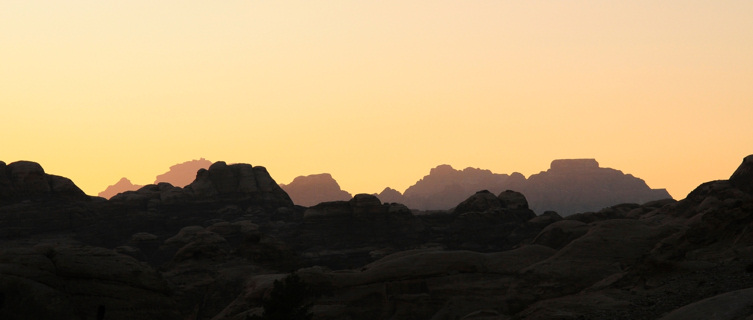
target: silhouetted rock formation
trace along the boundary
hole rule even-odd
[[[332,177],[329,173],[323,173],[297,177],[289,184],[281,184],[282,189],[286,192],[297,205],[308,206],[312,206],[322,202],[333,201],[342,201],[351,199],[351,194],[341,189],[338,183]]]
[[[108,187],[97,195],[104,198],[109,199],[118,194],[128,191],[135,191],[144,186],[140,185],[134,185],[131,181],[124,177],[115,184]]]
[[[559,219],[553,212],[527,220],[529,225],[541,219],[550,223],[533,238],[534,245],[524,238],[517,249],[491,253],[429,249],[400,251],[352,271],[332,271],[319,267],[302,269],[297,272],[308,283],[331,288],[331,294],[316,301],[313,309],[321,319],[340,319],[345,315],[373,315],[373,319],[654,319],[667,315],[662,319],[739,319],[751,317],[750,289],[753,285],[753,259],[750,255],[753,245],[753,196],[730,180],[704,183],[682,201],[664,200],[639,204],[623,204]],[[271,286],[271,280],[283,275],[261,275],[251,279],[246,289],[218,319],[229,319],[243,311],[253,312]],[[478,215],[477,210],[492,213],[501,207],[491,192],[478,192],[455,209],[466,219]]]
[[[219,162],[198,173],[196,180],[184,189],[163,183],[124,193],[106,202],[57,196],[40,185],[40,168],[24,163],[27,174],[11,175],[3,163],[0,185],[6,194],[22,180],[26,195],[0,205],[0,319],[52,318],[63,319],[91,319],[101,313],[109,320],[140,318],[221,320],[244,319],[258,313],[274,281],[295,270],[305,282],[328,293],[312,299],[316,319],[648,319],[716,318],[730,320],[752,317],[749,289],[753,287],[753,194],[747,190],[748,157],[729,179],[703,183],[681,201],[666,199],[639,204],[625,203],[563,217],[551,211],[535,216],[523,194],[515,191],[476,191],[449,211],[414,214],[404,204],[383,203],[373,195],[360,194],[347,201],[324,202],[308,208],[294,205],[263,167]],[[552,170],[602,170],[589,162],[554,163]],[[729,304],[722,314],[717,304]]]
[[[141,206],[150,206],[180,204],[185,202],[226,200],[263,205],[270,208],[294,206],[289,197],[272,178],[264,167],[258,166],[254,167],[248,164],[235,164],[227,165],[223,160],[213,164],[207,169],[200,169],[196,174],[196,179],[184,188],[176,187],[168,183],[160,183],[156,185],[147,185],[136,191],[128,191],[115,196],[110,200]]]
[[[86,201],[90,198],[69,179],[58,176],[46,174],[43,169],[38,163],[27,161],[19,161],[7,165],[0,160],[0,203],[5,202],[16,202],[22,200],[36,199],[52,197]]]
[[[203,158],[197,160],[193,160],[171,166],[168,172],[158,175],[154,183],[155,185],[161,183],[168,183],[174,186],[183,187],[194,181],[197,171],[201,169],[206,169],[213,163]],[[124,177],[115,184],[108,187],[97,195],[109,199],[118,194],[128,191],[135,191],[143,187],[143,185],[136,185],[131,183],[131,181]]]
[[[169,183],[174,186],[183,187],[194,181],[197,172],[201,169],[206,169],[213,164],[212,162],[201,157],[199,160],[193,160],[171,166],[168,172],[157,176],[154,184],[156,184],[164,182]]]

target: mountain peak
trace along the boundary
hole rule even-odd
[[[123,192],[130,191],[134,191],[139,189],[143,187],[143,185],[137,185],[133,184],[130,180],[125,177],[123,177],[116,183],[108,187],[97,195],[104,198],[109,199],[118,194]]]

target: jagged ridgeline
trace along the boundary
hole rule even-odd
[[[672,198],[665,189],[651,189],[643,180],[614,169],[600,167],[595,159],[565,159],[552,161],[551,166],[548,170],[532,175],[527,179],[520,173],[504,174],[493,173],[489,170],[470,168],[457,170],[448,165],[441,165],[431,169],[430,173],[405,190],[404,194],[391,188],[386,188],[377,195],[382,201],[401,203],[412,209],[423,210],[448,210],[478,191],[487,190],[495,194],[509,189],[524,193],[532,209],[536,212],[555,211],[564,216],[580,212],[596,211],[609,206],[622,203],[643,203],[651,201]],[[350,194],[342,190],[334,179],[328,174],[297,177],[291,184],[282,186],[297,204],[311,206],[320,202],[349,199]]]
[[[514,190],[524,193],[528,199],[531,209],[536,212],[555,211],[564,216],[580,212],[596,211],[609,206],[621,203],[644,203],[650,201],[671,198],[670,194],[664,189],[651,189],[643,180],[614,169],[600,167],[595,159],[563,159],[553,161],[549,170],[532,175],[527,180],[521,173],[503,174],[493,173],[489,170],[470,168],[457,170],[448,165],[441,165],[431,169],[430,173],[405,190],[404,194],[388,187],[377,195],[382,201],[401,203],[415,210],[448,210],[477,191],[486,190],[496,194],[506,190]],[[310,206],[329,201],[347,200],[352,197],[351,193],[343,190],[334,178],[327,173],[296,177],[291,183],[280,185],[297,205]],[[175,186],[184,186],[192,182],[197,170],[208,168],[211,162],[202,158],[175,165],[166,173],[158,176],[155,183],[168,182]],[[108,199],[118,193],[136,190],[144,186],[132,184],[127,178],[123,178],[98,195]]]
[[[564,217],[554,212],[535,214],[523,192],[478,190],[446,210],[419,214],[400,203],[384,202],[375,195],[359,194],[347,200],[323,202],[309,207],[296,206],[264,167],[220,162],[198,171],[193,181],[183,188],[160,182],[107,199],[87,196],[68,179],[48,174],[35,162],[0,163],[0,319],[193,319],[238,320],[270,315],[274,301],[301,301],[315,319],[725,319],[747,319],[753,314],[753,158],[749,155],[729,179],[703,183],[681,201],[668,199],[638,203],[626,203]],[[292,272],[311,292],[299,297],[300,289],[280,297],[274,281],[292,278]],[[554,163],[549,171],[573,170],[572,163]],[[576,170],[595,171],[599,165],[579,163]]]

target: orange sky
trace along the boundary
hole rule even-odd
[[[521,172],[527,176],[546,169],[555,158],[595,158],[602,164],[644,178],[652,188],[666,187],[674,197],[681,198],[703,181],[727,178],[753,149],[753,1],[188,1],[62,1],[2,0],[0,10],[0,160],[10,162],[24,159],[40,162],[47,172],[69,177],[90,195],[126,176],[136,183],[149,183],[172,164],[200,158],[265,165],[278,182],[288,183],[297,175],[330,172],[348,192],[378,192],[388,185],[402,191],[438,164],[480,167],[500,173]]]

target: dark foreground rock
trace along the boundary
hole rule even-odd
[[[11,247],[8,243],[0,253],[0,293],[2,297],[0,307],[0,319],[96,319],[98,313],[104,313],[105,319],[180,319],[177,306],[171,296],[171,289],[167,281],[153,268],[135,259],[106,249],[73,244],[43,243],[32,246]]]
[[[456,204],[454,210],[418,215],[399,203],[383,203],[377,196],[360,194],[347,201],[324,202],[308,208],[295,206],[262,166],[216,164],[197,174],[197,179],[184,189],[163,182],[116,196],[109,200],[62,196],[42,187],[17,188],[18,184],[41,187],[46,179],[34,165],[24,164],[30,175],[6,176],[0,183],[14,195],[0,205],[0,319],[96,319],[102,311],[105,319],[244,319],[262,312],[262,303],[277,280],[294,271],[322,295],[310,297],[314,319],[654,319],[704,318],[743,319],[753,316],[749,301],[753,280],[753,195],[747,190],[746,161],[729,179],[702,184],[681,201],[668,200],[620,204],[563,217],[555,212],[533,213],[524,194],[514,191],[479,191]]]
[[[42,166],[37,163],[28,161],[19,161],[6,165],[5,162],[0,161],[0,204],[4,204],[22,201],[23,200],[36,200],[53,197],[60,199],[64,199],[80,201],[86,201],[90,198],[69,179],[59,176],[46,174]]]

